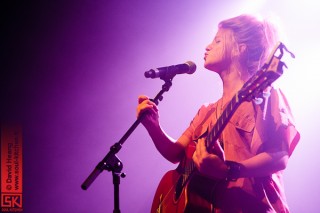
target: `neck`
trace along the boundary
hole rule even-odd
[[[220,73],[220,76],[223,82],[223,96],[224,100],[229,101],[230,101],[233,96],[240,90],[245,82],[246,79],[243,79],[243,76],[240,75],[240,73],[244,73],[241,70],[237,69],[233,68],[235,69],[230,68],[232,69],[226,70]]]

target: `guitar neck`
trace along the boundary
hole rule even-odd
[[[216,123],[211,130],[209,130],[206,140],[207,144],[206,143],[207,147],[211,147],[219,137],[221,134],[223,130],[239,106],[240,106],[241,102],[239,102],[238,97],[238,92],[231,100],[227,105],[225,109],[222,113],[221,115],[218,119]]]
[[[218,119],[212,130],[209,130],[207,137],[206,143],[207,147],[212,147],[219,137],[221,133],[235,112],[242,102],[246,101],[250,101],[260,96],[263,92],[263,90],[267,88],[273,82],[281,76],[283,72],[282,67],[285,64],[279,60],[281,59],[275,56],[270,59],[270,62],[263,67],[253,76],[244,84],[240,91],[236,93],[226,107],[226,108]]]

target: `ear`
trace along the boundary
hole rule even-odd
[[[247,50],[247,48],[246,44],[242,43],[241,43],[238,45],[240,54],[244,54]]]
[[[244,55],[246,53],[247,49],[247,45],[243,43],[239,43],[241,44],[237,44],[236,47],[235,45],[232,51],[233,52],[233,56],[237,56],[240,57]]]

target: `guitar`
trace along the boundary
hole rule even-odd
[[[184,158],[176,169],[168,171],[162,178],[159,184],[154,197],[151,209],[151,213],[170,212],[212,212],[215,194],[214,194],[218,187],[222,187],[226,182],[221,180],[217,181],[200,175],[199,174],[192,159],[193,152],[195,151],[195,143],[194,146],[188,146],[186,150],[186,154]],[[283,66],[286,67],[285,63],[281,61],[283,54],[283,50],[285,50],[294,58],[295,56],[285,47],[283,43],[279,42],[272,51],[267,61],[243,86],[234,96],[228,104],[211,130],[207,132],[206,141],[206,147],[210,147],[214,146],[221,133],[237,109],[244,101],[248,102],[261,97],[264,90],[269,86],[283,74]],[[278,56],[274,55],[279,52]]]

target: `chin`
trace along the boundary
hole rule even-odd
[[[208,63],[204,62],[204,68],[209,69],[209,67],[210,67]]]
[[[205,61],[204,66],[205,68],[216,73],[220,73],[221,71],[222,69],[223,71],[223,67],[221,63],[206,63]]]
[[[207,70],[214,71],[215,70],[213,66],[210,64],[204,63],[204,68],[209,69]]]

